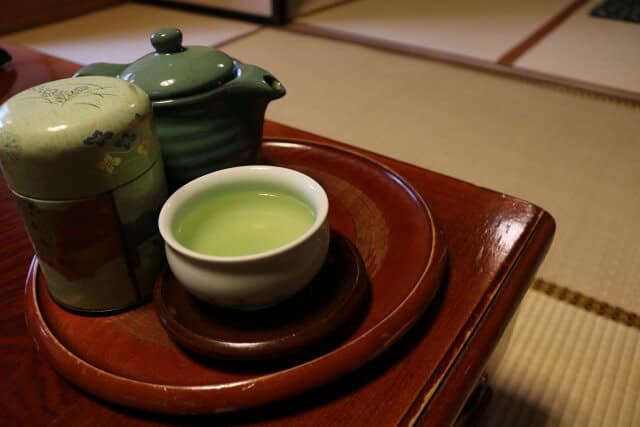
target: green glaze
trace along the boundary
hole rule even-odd
[[[164,103],[154,103],[157,129],[170,189],[175,189],[193,179],[216,170],[246,164],[257,163],[259,156],[262,130],[265,112],[268,103],[272,98],[274,90],[264,79],[258,80],[257,75],[265,76],[265,71],[256,66],[246,65],[242,67],[247,78],[243,80],[235,80],[209,92]]]
[[[184,206],[177,215],[172,227],[176,239],[187,248],[203,254],[217,256],[239,256],[250,255],[275,249],[293,241],[308,231],[315,221],[315,214],[311,207],[299,199],[287,193],[244,186],[230,186],[198,196]]]
[[[206,47],[192,46],[187,49],[182,46],[182,33],[177,29],[160,29],[151,35],[151,42],[156,51],[146,55],[119,72],[119,77],[136,84],[148,93],[152,100],[168,99],[198,93],[221,85],[234,77],[234,66],[231,58],[223,52]]]
[[[161,29],[152,34],[151,39],[155,51],[130,64],[95,63],[80,69],[75,76],[98,75],[108,75],[131,81],[142,87],[151,97],[159,140],[161,147],[169,185],[172,190],[201,175],[223,168],[257,162],[259,155],[264,115],[269,102],[285,95],[285,88],[273,75],[259,67],[242,63],[215,49],[197,46],[181,47],[182,34],[176,29]]]

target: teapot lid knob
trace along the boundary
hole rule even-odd
[[[162,28],[152,33],[150,38],[151,42],[157,53],[175,53],[185,50],[182,46],[182,32],[176,28]]]

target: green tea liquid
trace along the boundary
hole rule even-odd
[[[189,202],[180,210],[173,225],[173,231],[177,240],[186,247],[199,253],[216,256],[239,256],[255,254],[277,248],[291,242],[309,230],[315,220],[315,214],[311,207],[301,200],[286,193],[277,191],[268,191],[239,187],[229,187],[203,195]]]

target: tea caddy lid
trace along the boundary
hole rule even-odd
[[[146,93],[133,84],[113,77],[87,76],[48,82],[26,90],[12,97],[0,107],[0,159],[8,185],[15,192],[28,197],[52,200],[85,198],[113,189],[138,177],[158,160],[160,155],[152,123],[151,103]]]
[[[120,73],[119,78],[135,83],[148,93],[153,101],[174,98],[191,95],[213,89],[220,86],[234,78],[236,70],[232,58],[220,50],[203,46],[182,46],[182,32],[176,28],[163,28],[152,33],[150,39],[155,51],[144,56],[131,64]]]

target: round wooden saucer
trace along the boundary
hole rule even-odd
[[[273,307],[256,311],[246,311],[227,309],[206,304],[191,295],[167,268],[156,284],[154,292],[154,305],[161,322],[175,341],[187,349],[204,356],[231,361],[278,359],[289,356],[299,358],[309,351],[328,341],[336,341],[358,325],[358,313],[362,314],[368,291],[368,285],[364,264],[355,246],[343,235],[333,231],[327,260],[320,272],[305,289],[293,297]]]

